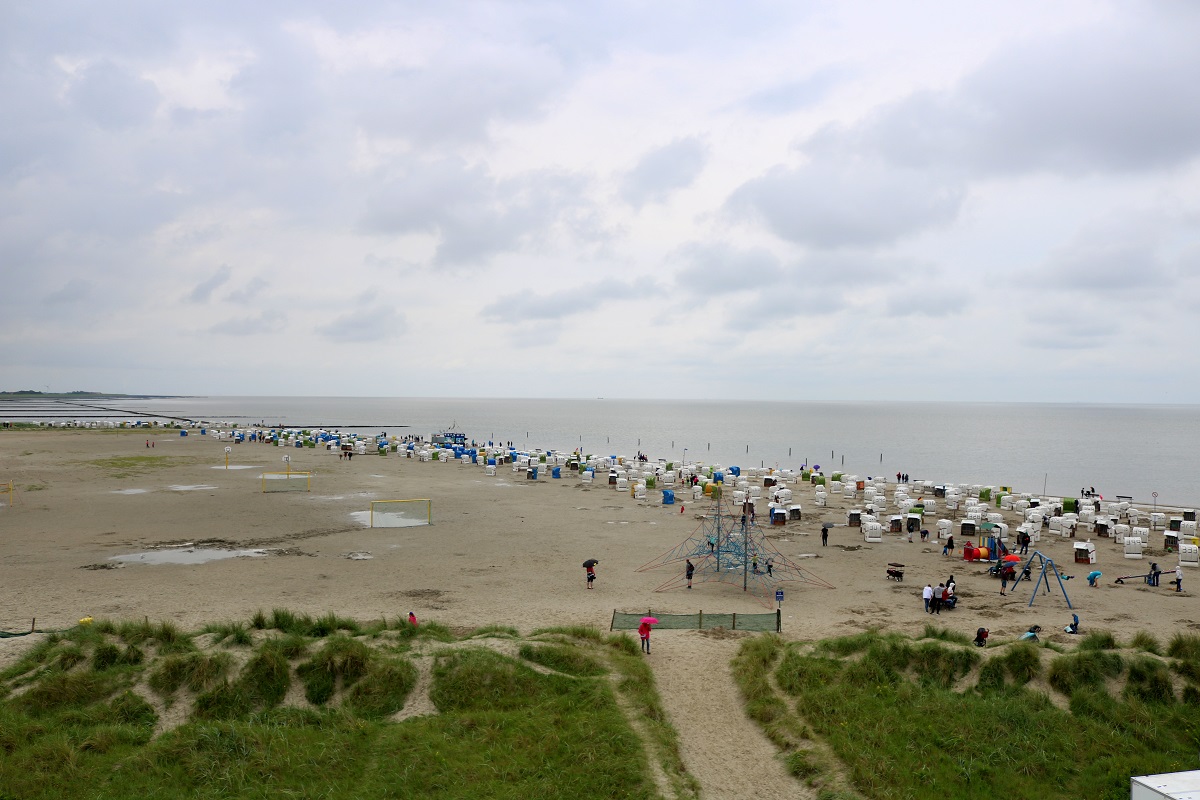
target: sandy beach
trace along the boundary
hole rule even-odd
[[[9,631],[70,627],[81,617],[166,619],[191,629],[213,621],[245,620],[257,610],[281,607],[317,615],[330,611],[364,620],[414,613],[460,628],[500,622],[528,632],[543,626],[586,624],[607,629],[614,610],[668,613],[762,613],[763,605],[734,586],[712,582],[660,594],[653,591],[673,573],[635,571],[697,530],[709,501],[662,506],[657,491],[641,502],[598,481],[587,487],[571,472],[533,482],[504,465],[493,478],[477,466],[370,455],[342,461],[332,451],[235,444],[225,470],[225,441],[158,430],[119,432],[73,431],[5,431],[0,433],[1,479],[16,485],[16,503],[0,508],[0,626]],[[783,637],[806,640],[852,633],[870,626],[916,634],[929,622],[968,633],[986,625],[994,639],[1016,635],[1036,622],[1058,640],[1072,613],[1059,594],[1039,595],[1031,609],[1027,583],[1003,598],[986,565],[941,556],[941,546],[886,533],[882,543],[865,544],[859,529],[842,527],[853,501],[830,495],[830,507],[817,509],[809,485],[796,484],[794,501],[804,505],[804,520],[767,529],[775,548],[836,588],[788,586],[782,609]],[[762,761],[752,791],[765,797],[798,796],[799,785],[784,774],[771,746],[741,712],[728,667],[738,639],[690,631],[656,632],[652,662],[688,762],[709,797],[746,796],[735,763],[710,757],[731,738],[744,743],[747,759]],[[1105,629],[1126,640],[1141,630],[1165,640],[1178,631],[1200,630],[1200,615],[1193,598],[1194,569],[1185,572],[1185,592],[1175,593],[1165,573],[1158,589],[1136,580],[1117,586],[1114,577],[1143,573],[1152,559],[1171,571],[1177,560],[1162,554],[1162,534],[1155,531],[1142,561],[1126,560],[1113,538],[1097,538],[1098,565],[1073,564],[1071,539],[1044,535],[1038,548],[1076,578],[1066,584],[1084,631]],[[431,498],[433,526],[370,529],[364,519],[371,500]],[[116,562],[112,558],[188,545],[263,551],[267,554],[183,565]],[[284,453],[292,455],[292,469],[313,472],[310,493],[261,493],[261,473],[279,470]],[[920,589],[955,575],[961,607],[933,618],[923,612]],[[1,664],[38,637],[0,640]],[[581,561],[599,558],[595,590],[587,591]],[[903,583],[884,578],[890,561],[907,565]],[[155,456],[154,466],[124,465],[114,458]],[[718,691],[697,692],[695,683],[726,676]],[[835,523],[828,548],[820,545],[821,522]],[[1082,578],[1092,568],[1105,573],[1093,589]],[[924,523],[932,530],[944,505]],[[1014,528],[1017,515],[1003,512]]]

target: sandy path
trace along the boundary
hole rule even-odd
[[[787,774],[774,746],[745,714],[739,693],[730,673],[730,663],[736,652],[741,639],[717,639],[690,631],[670,631],[656,633],[650,659],[659,692],[670,719],[679,734],[682,756],[687,768],[701,784],[701,796],[707,800],[731,800],[752,797],[768,800],[816,797],[805,786]]]

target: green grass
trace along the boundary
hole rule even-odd
[[[951,643],[963,645],[971,645],[974,638],[964,633],[946,628],[939,628],[930,624],[926,624],[921,638],[928,639],[935,639]]]
[[[374,656],[374,651],[362,642],[344,637],[329,638],[322,649],[297,668],[297,674],[305,686],[306,699],[315,705],[323,705],[331,699],[340,680],[343,686],[349,687],[365,674]]]
[[[1200,635],[1178,633],[1173,636],[1168,646],[1167,655],[1171,657],[1189,661],[1200,662]]]
[[[1166,663],[1150,655],[1127,656],[1104,648],[1099,636],[1094,648],[1054,657],[1045,673],[1053,690],[1069,697],[1069,712],[1058,708],[1044,694],[1024,687],[1043,676],[1042,649],[1025,643],[976,651],[934,642],[869,632],[818,643],[809,650],[789,645],[774,671],[777,682],[816,736],[832,749],[857,793],[866,798],[941,797],[1018,800],[1038,798],[1126,798],[1129,775],[1176,771],[1193,767],[1195,746],[1200,739],[1200,717],[1187,699],[1200,703],[1200,690],[1177,700]],[[788,769],[805,781],[821,771],[821,759],[814,753],[784,751]],[[1124,678],[1123,687],[1115,697],[1107,688]],[[1191,654],[1190,644],[1181,640],[1176,652]],[[978,664],[978,680],[968,679],[964,680]],[[743,691],[750,709],[756,697]]]
[[[197,463],[198,459],[190,456],[140,455],[138,456],[121,456],[91,460],[84,462],[103,471],[110,477],[118,479],[145,475],[163,469],[189,465]]]
[[[440,713],[393,722],[417,684],[418,668],[396,651],[420,640],[433,643],[454,638],[447,627],[429,622],[415,628],[402,621],[354,627],[331,614],[315,619],[278,611],[249,621],[208,626],[209,640],[157,622],[107,622],[48,636],[5,672],[0,687],[0,798],[54,798],[397,797],[471,798],[478,797],[658,797],[648,759],[653,759],[666,775],[675,798],[693,800],[699,787],[683,766],[676,736],[654,687],[654,677],[634,638],[587,629],[548,632],[545,639],[521,640],[516,630],[500,627],[471,633],[481,645],[490,637],[517,638],[524,658],[507,657],[483,646],[434,652],[431,696]],[[182,703],[183,723],[156,737],[155,708],[138,694],[150,689],[169,706]],[[293,708],[281,705],[297,678],[325,704]],[[252,641],[242,651],[225,649],[211,640],[228,645],[245,635]],[[555,670],[547,675],[530,668],[531,660]]]
[[[553,644],[542,644],[536,645],[527,643],[520,646],[519,653],[522,658],[563,673],[580,677],[591,677],[606,674],[608,671],[606,667],[578,647],[574,646]]]
[[[1113,633],[1106,631],[1095,631],[1087,634],[1078,642],[1078,650],[1114,650],[1118,648],[1118,644]]]
[[[1162,652],[1161,646],[1157,638],[1145,631],[1140,631],[1132,637],[1131,646],[1136,649],[1149,653],[1161,656]]]

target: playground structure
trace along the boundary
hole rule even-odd
[[[1055,578],[1069,609],[1074,608],[1066,591],[1063,578],[1053,560],[1039,551],[1034,551],[1017,575],[1011,590],[1014,594],[1022,580],[1034,580],[1034,586],[1027,606],[1031,608],[1038,593],[1038,589],[1044,585],[1046,595],[1051,591],[1051,586],[1049,573],[1053,574]],[[1033,564],[1035,560],[1039,560],[1039,571],[1036,578],[1026,578],[1027,574],[1032,576]]]
[[[292,471],[288,472],[271,472],[262,474],[262,493],[277,492],[300,491],[307,492],[311,491],[311,472],[306,472]]]
[[[687,587],[688,581],[682,567],[687,560],[691,560],[695,569],[691,583],[719,582],[742,586],[743,591],[753,594],[760,603],[769,608],[775,600],[775,590],[784,584],[801,583],[830,589],[834,587],[801,567],[779,552],[755,523],[738,512],[736,516],[723,501],[719,492],[713,492],[710,506],[697,529],[680,544],[639,568],[638,573],[672,565],[678,572],[653,591],[660,592]]]
[[[380,500],[370,502],[370,528],[390,528],[432,525],[432,499],[418,499]]]

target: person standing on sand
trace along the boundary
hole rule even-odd
[[[823,524],[821,534],[821,540],[822,546],[827,546],[829,533],[829,528]]]
[[[414,612],[410,611],[408,615],[408,621],[411,626],[415,628],[419,625],[417,618]]]
[[[933,590],[933,595],[931,603],[932,613],[940,615],[942,604],[942,600],[944,589],[944,585],[939,582],[939,586]]]
[[[589,590],[593,588],[592,584],[596,577],[594,565],[585,566],[587,587]]]
[[[1176,566],[1175,570],[1176,578],[1176,592],[1181,592],[1182,588],[1183,572],[1181,563]]]
[[[694,572],[694,564],[687,558],[685,571],[688,589],[692,589],[692,583]]]
[[[927,584],[922,592],[922,596],[924,604],[924,613],[931,613],[931,603],[933,595],[933,590],[931,584]]]
[[[949,535],[944,545],[942,556],[952,556],[954,551],[954,542],[953,535]]]
[[[638,628],[638,633],[640,638],[642,651],[646,654],[650,654],[650,634],[652,629],[650,622],[642,621]]]

